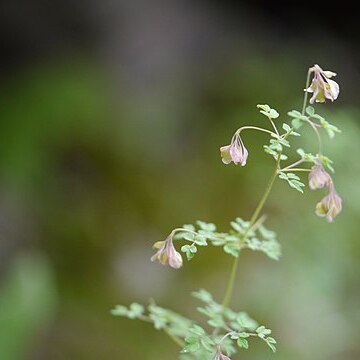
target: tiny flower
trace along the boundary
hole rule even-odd
[[[309,88],[304,90],[313,94],[309,102],[313,105],[314,101],[321,103],[325,102],[326,98],[332,101],[336,100],[339,94],[339,85],[335,81],[330,79],[331,77],[336,76],[336,73],[329,71],[325,71],[321,69],[319,65],[315,64],[310,70],[314,73],[314,77],[311,84]]]
[[[220,346],[218,346],[217,349],[215,356],[213,359],[214,360],[231,360],[230,358],[223,354],[222,354]]]
[[[342,199],[337,193],[334,186],[331,183],[329,194],[322,199],[316,206],[316,215],[320,216],[321,217],[326,217],[326,218],[328,222],[332,222],[335,217],[342,209]]]
[[[312,168],[309,174],[309,186],[311,190],[315,190],[330,186],[332,180],[330,176],[325,170],[321,164],[317,164],[312,167]]]
[[[177,252],[173,244],[173,239],[174,233],[172,232],[167,238],[166,240],[157,242],[153,246],[154,248],[159,250],[151,257],[151,261],[157,260],[163,265],[168,265],[175,269],[179,269],[182,265],[183,261],[181,256],[179,252]]]
[[[220,148],[220,149],[222,160],[224,164],[228,164],[232,162],[237,165],[237,164],[241,164],[243,167],[246,163],[248,155],[248,152],[243,143],[238,133],[236,133],[233,137],[230,145],[224,146]]]

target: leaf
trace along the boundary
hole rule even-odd
[[[188,241],[192,241],[190,242],[194,241],[194,234],[190,233],[186,233],[183,235],[183,239],[187,240]]]
[[[144,313],[144,309],[145,310],[143,305],[136,303],[132,303],[129,308],[128,317],[132,319],[136,318],[140,316]]]
[[[194,324],[193,324],[191,328],[188,330],[192,333],[196,335],[201,336],[206,335],[206,333],[204,329],[198,325]]]
[[[184,224],[183,227],[184,229],[192,231],[195,231],[195,229],[194,225],[190,224]]]
[[[290,126],[286,123],[283,123],[282,127],[286,132],[290,132],[292,130]]]
[[[206,239],[206,237],[202,235],[196,235],[194,239],[195,243],[200,246],[206,246],[208,245]]]
[[[302,115],[299,111],[295,110],[293,110],[287,113],[290,117],[295,118],[301,118],[302,116]]]
[[[197,351],[200,349],[200,345],[198,337],[194,336],[189,336],[185,338],[185,345],[182,350],[183,353],[192,353]]]
[[[306,109],[306,113],[311,116],[315,114],[315,110],[312,106],[308,106]]]
[[[188,261],[189,261],[193,258],[195,253],[197,252],[197,248],[194,245],[192,245],[186,244],[188,245],[183,245],[181,248],[181,252],[185,253]],[[194,248],[194,246],[195,247],[195,251]]]
[[[273,352],[276,352],[276,346],[275,348],[276,341],[275,339],[271,337],[267,337],[265,340],[267,344]]]
[[[260,338],[264,338],[268,335],[270,335],[272,331],[269,329],[268,329],[264,326],[259,326],[256,330],[256,332]]]
[[[248,349],[249,345],[247,340],[243,338],[239,338],[237,341],[238,346],[241,348],[243,348]]]
[[[240,245],[238,244],[233,243],[229,243],[224,246],[224,251],[229,254],[235,257],[238,257],[239,255],[240,249]]]
[[[287,175],[288,178],[291,179],[300,180],[299,176],[296,175],[296,174],[288,172]]]
[[[250,337],[250,334],[246,332],[242,332],[237,335],[242,338],[246,338]]]
[[[211,223],[207,223],[202,221],[197,221],[198,226],[203,230],[207,231],[212,232],[216,231],[216,227],[215,224]]]
[[[302,120],[298,118],[294,118],[291,122],[293,128],[297,130],[300,129],[303,124],[303,121]]]
[[[244,231],[243,227],[237,222],[233,221],[230,224],[233,229],[237,232],[242,234]]]
[[[257,108],[261,109],[260,112],[261,113],[271,119],[275,119],[279,117],[279,113],[274,109],[270,108],[270,106],[266,104],[259,104],[258,103]]]
[[[115,316],[127,316],[128,314],[128,308],[125,306],[121,305],[117,305],[114,309],[111,310],[111,314]]]

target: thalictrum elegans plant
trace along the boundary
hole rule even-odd
[[[272,336],[272,331],[264,325],[253,319],[245,312],[232,309],[230,305],[237,271],[240,253],[247,249],[262,252],[271,259],[278,260],[281,255],[281,248],[275,232],[267,228],[264,224],[266,217],[261,213],[276,179],[284,180],[292,189],[303,193],[306,186],[303,180],[306,173],[309,188],[314,191],[322,189],[328,192],[315,206],[315,214],[332,222],[342,209],[342,199],[337,193],[331,173],[334,173],[333,162],[323,152],[322,137],[324,133],[332,139],[341,131],[316,111],[312,104],[336,100],[339,94],[339,86],[332,78],[337,75],[331,71],[324,71],[318,64],[308,69],[302,109],[288,111],[285,122],[281,121],[279,112],[266,104],[257,104],[258,112],[268,120],[269,127],[243,126],[235,131],[229,144],[220,148],[221,161],[227,165],[232,163],[241,167],[246,165],[249,155],[241,136],[246,131],[260,131],[269,135],[269,143],[264,146],[264,151],[274,159],[274,168],[263,194],[248,221],[238,217],[230,222],[228,230],[218,230],[216,224],[199,221],[173,229],[165,240],[154,243],[155,253],[150,260],[179,270],[183,265],[183,257],[189,261],[197,254],[198,247],[215,246],[223,249],[226,254],[234,259],[223,298],[219,303],[208,290],[201,289],[191,294],[203,304],[196,309],[205,317],[204,323],[199,323],[168,309],[161,307],[152,301],[146,306],[134,303],[129,306],[118,305],[112,310],[112,314],[140,320],[151,323],[156,330],[161,330],[179,346],[179,359],[218,360],[235,359],[234,354],[250,347],[252,341],[258,339],[263,342],[275,353],[277,341]],[[318,150],[313,154],[297,148],[295,161],[288,161],[291,148],[291,140],[295,137],[300,137],[304,126],[309,126],[314,132]],[[313,95],[308,102],[309,93]]]

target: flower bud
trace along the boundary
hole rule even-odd
[[[342,209],[342,199],[337,193],[334,186],[332,185],[331,184],[329,194],[322,199],[316,206],[316,210],[315,211],[316,215],[320,216],[321,217],[326,217],[326,218],[328,222],[332,222],[337,215]]]
[[[237,165],[237,164],[241,164],[241,166],[247,165],[246,164],[247,159],[248,155],[248,152],[243,143],[238,133],[236,133],[233,137],[230,145],[224,146],[220,148],[220,149],[222,160],[224,164],[228,164],[232,162]]]
[[[315,190],[330,186],[330,185],[332,181],[331,177],[325,170],[321,164],[317,164],[312,167],[312,168],[309,174],[309,186],[311,190]]]
[[[183,262],[181,254],[177,252],[173,244],[173,239],[174,233],[172,232],[167,238],[166,240],[157,242],[153,245],[154,248],[159,250],[151,257],[151,261],[155,261],[155,260],[159,261],[163,265],[168,265],[174,269],[178,269],[182,266]]]

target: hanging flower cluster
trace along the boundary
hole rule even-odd
[[[331,177],[325,170],[321,164],[315,164],[312,168],[309,174],[309,187],[313,190],[324,188],[325,186],[329,191],[328,195],[323,198],[316,206],[316,214],[321,217],[326,217],[328,222],[332,222],[336,216],[342,209],[342,201],[341,197],[337,193],[333,181]]]

